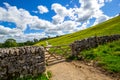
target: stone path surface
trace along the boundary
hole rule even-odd
[[[51,80],[114,80],[109,77],[103,74],[98,70],[91,66],[88,66],[83,63],[79,61],[65,62],[67,61],[59,63],[52,65],[48,66],[47,69],[49,71],[51,71],[52,75],[52,76]]]

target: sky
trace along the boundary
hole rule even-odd
[[[29,40],[33,40],[34,38],[39,39],[50,36],[51,37],[67,34],[71,33],[88,28],[89,27],[97,24],[107,20],[116,16],[120,13],[120,0],[0,0],[0,42],[4,42],[7,39],[12,38],[16,40],[18,42],[24,42]]]

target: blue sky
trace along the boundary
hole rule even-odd
[[[39,39],[44,37],[51,36],[62,35],[75,32],[80,30],[85,29],[91,26],[99,23],[114,17],[120,13],[120,0],[0,0],[0,38],[1,38],[0,42],[4,42],[5,40],[9,38],[13,38],[17,40],[17,42],[23,42],[28,40],[32,40],[35,38]]]

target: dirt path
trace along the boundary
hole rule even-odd
[[[90,66],[88,66],[86,65],[81,62],[77,61],[72,61],[74,62],[63,62],[52,65],[47,67],[47,71],[48,70],[52,72],[52,76],[51,80],[113,80],[111,78],[103,74],[98,70],[97,70],[94,68]]]

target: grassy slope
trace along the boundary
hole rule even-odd
[[[118,16],[114,18],[99,24],[84,30],[69,34],[61,36],[61,37],[51,39],[47,40],[47,41],[53,45],[56,45],[69,44],[75,41],[75,40],[79,40],[84,38],[97,35],[98,36],[107,35],[116,34],[120,34],[120,16]],[[45,46],[45,41],[42,41],[36,44],[34,45],[39,45],[44,44]]]
[[[106,43],[108,44],[101,45],[96,48],[95,48],[88,50],[82,51],[81,54],[84,58],[84,59],[89,60],[94,60],[98,62],[98,66],[99,66],[111,72],[119,72],[120,74],[120,39],[119,41],[115,41],[111,43]]]

